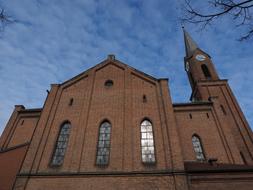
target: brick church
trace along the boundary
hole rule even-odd
[[[115,59],[115,55],[109,55],[107,59],[75,77],[60,84],[52,84],[48,95],[42,108],[27,109],[22,105],[16,105],[0,139],[0,190],[7,190],[11,189],[20,190],[107,190],[113,189],[134,190],[194,190],[213,189],[226,190],[234,189],[253,190],[253,134],[241,109],[226,79],[220,79],[210,56],[199,47],[184,29],[185,51],[184,68],[188,76],[192,91],[189,103],[172,103],[167,77],[158,79],[135,69]]]

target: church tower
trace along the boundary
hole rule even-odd
[[[191,37],[188,33],[188,32],[183,29],[184,31],[184,35],[185,47],[186,55],[184,60],[185,62],[185,69],[188,75],[189,80],[193,91],[196,86],[197,81],[206,80],[210,81],[213,80],[219,80],[219,78],[213,63],[212,64],[211,58],[207,53],[200,49],[196,43]]]
[[[253,164],[253,137],[248,123],[232,91],[228,83],[228,79],[220,79],[213,63],[210,56],[204,51],[200,49],[195,41],[191,37],[187,31],[183,28],[185,47],[186,55],[184,59],[185,67],[190,83],[192,90],[191,98],[190,98],[192,102],[209,101],[213,103],[214,110],[217,115],[221,127],[221,131],[222,137],[228,153],[231,152],[231,157],[231,163],[236,163],[234,156],[232,152],[235,152],[232,141],[234,141],[236,145],[237,150],[240,155],[242,161],[246,164]]]

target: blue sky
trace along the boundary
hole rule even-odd
[[[92,1],[84,0],[12,0],[0,1],[0,6],[5,8],[8,13],[18,20],[18,22],[7,26],[0,39],[0,83],[1,87],[0,96],[0,134],[5,126],[16,104],[23,104],[27,108],[33,108],[42,107],[47,94],[46,91],[52,83],[61,83],[106,59],[108,54],[114,53],[117,59],[148,74],[158,78],[169,78],[169,83],[172,96],[174,102],[185,102],[189,101],[191,90],[183,68],[184,48],[183,36],[179,19],[181,15],[181,1],[155,0],[130,0],[126,1],[112,0],[96,0]],[[221,78],[228,79],[234,93],[251,126],[253,126],[253,103],[252,99],[253,93],[253,53],[252,40],[243,43],[236,40],[241,29],[231,27],[232,21],[224,19],[213,27],[201,32],[194,25],[186,25],[187,30],[203,50],[210,54]]]

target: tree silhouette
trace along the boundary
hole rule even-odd
[[[185,14],[182,19],[183,22],[188,22],[194,24],[200,25],[203,30],[207,25],[211,25],[215,20],[219,20],[223,17],[229,17],[235,22],[233,22],[236,27],[242,27],[246,28],[247,32],[241,35],[239,39],[241,41],[247,40],[253,37],[253,10],[252,12],[253,5],[253,0],[211,0],[207,2],[208,7],[210,11],[206,12],[202,12],[198,10],[198,5],[194,7],[192,1],[190,0],[185,0],[184,12]]]
[[[16,21],[11,17],[11,16],[6,13],[5,9],[1,8],[0,9],[0,32],[3,32],[6,26],[7,25],[12,23]]]

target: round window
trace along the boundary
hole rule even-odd
[[[107,87],[109,87],[113,86],[113,81],[111,80],[107,80],[104,85]]]

